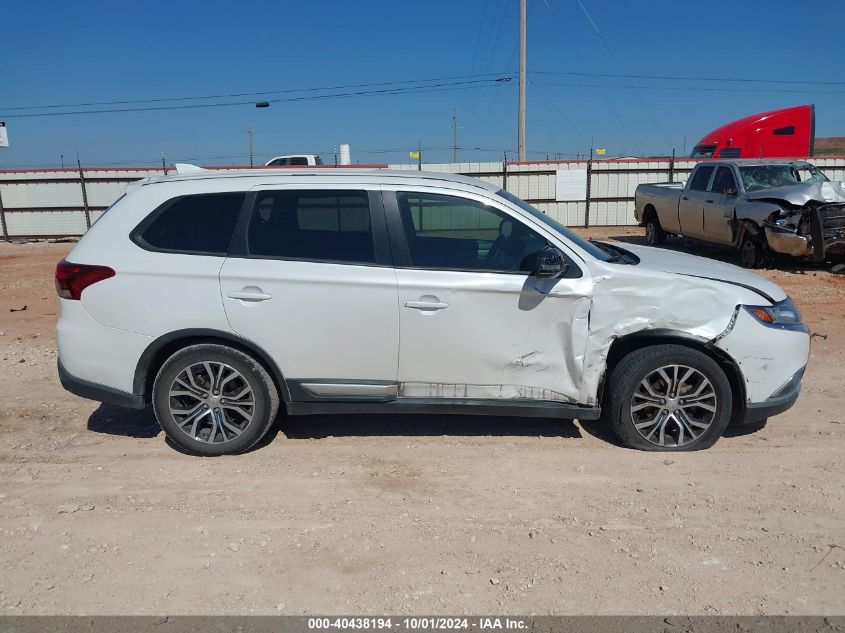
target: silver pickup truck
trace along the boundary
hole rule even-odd
[[[697,164],[686,182],[638,185],[635,194],[635,216],[639,224],[645,227],[649,245],[661,244],[668,234],[731,246],[738,250],[742,264],[749,268],[766,267],[777,253],[821,262],[845,256],[845,187],[842,182],[832,182],[813,165],[805,161],[779,159],[761,160],[707,161]]]

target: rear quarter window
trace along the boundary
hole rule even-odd
[[[134,242],[147,250],[168,252],[224,256],[227,254],[233,231],[245,197],[245,192],[230,193],[198,194],[178,197],[170,200],[151,213],[133,232],[131,237]]]

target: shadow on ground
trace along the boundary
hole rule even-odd
[[[99,408],[92,413],[88,420],[87,425],[88,430],[99,433],[146,439],[156,437],[162,430],[155,418],[152,408],[137,410],[113,406],[106,404],[101,404]]]
[[[578,424],[568,419],[533,418],[502,416],[496,417],[463,415],[387,414],[280,416],[262,440],[249,452],[271,444],[280,432],[290,439],[318,439],[332,437],[347,437],[394,436],[511,437],[582,438],[581,431],[604,442],[619,447],[623,446],[603,421],[582,421]],[[162,431],[154,416],[152,409],[134,410],[103,404],[89,417],[87,428],[91,432],[145,439],[157,437]],[[730,425],[723,437],[736,437],[750,434],[763,430],[766,421],[745,425]],[[180,452],[185,452],[168,440],[167,444]]]
[[[465,415],[383,414],[364,415],[331,415],[281,417],[276,427],[290,439],[311,439],[335,436],[523,436],[581,438],[580,431],[572,420],[514,417],[494,417]]]

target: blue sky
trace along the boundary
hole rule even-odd
[[[12,147],[0,150],[0,167],[58,165],[61,155],[71,164],[79,152],[83,164],[156,164],[163,151],[169,163],[187,160],[201,164],[247,164],[247,128],[253,128],[256,163],[282,153],[319,153],[330,161],[336,144],[350,142],[355,162],[407,162],[407,151],[422,143],[428,163],[451,159],[453,108],[458,108],[460,160],[500,160],[503,147],[515,158],[517,80],[401,94],[276,103],[264,110],[247,104],[230,107],[19,118],[13,115],[73,110],[11,110],[16,107],[222,95],[475,75],[516,77],[518,0],[268,1],[71,2],[27,0],[5,0],[0,56],[0,120],[6,121]],[[671,0],[529,0],[528,37],[527,147],[529,160],[588,152],[591,142],[613,154],[667,154],[674,143],[679,154],[712,128],[742,115],[802,103],[816,103],[817,136],[845,135],[845,78],[839,70],[845,55],[843,0],[713,0],[690,2]],[[735,78],[827,83],[768,83],[605,77],[597,75],[646,75]],[[333,92],[179,101],[170,104],[217,103]]]

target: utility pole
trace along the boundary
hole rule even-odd
[[[61,168],[64,169],[64,157],[62,153],[60,156],[61,164]]]
[[[421,145],[421,141],[418,140],[418,150],[417,154],[418,164],[418,171],[422,171],[421,164],[422,156]]]
[[[526,29],[527,15],[526,11],[527,0],[520,0],[520,28],[519,32],[520,38],[519,82],[518,111],[518,161],[526,161],[525,140],[525,102],[526,80]]]
[[[453,163],[458,163],[458,120],[457,107],[455,107],[453,113],[452,121],[453,127]]]
[[[251,127],[247,130],[249,141],[249,149],[250,167],[254,167],[253,146],[253,131]]]

